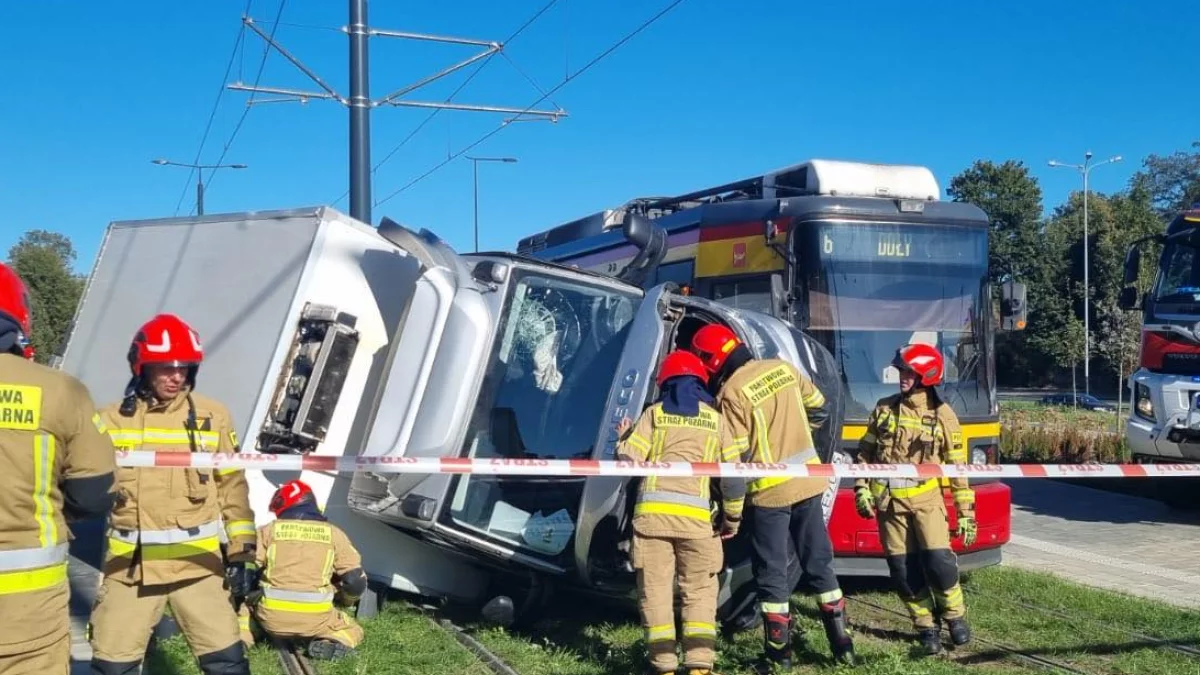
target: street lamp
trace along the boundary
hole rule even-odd
[[[1089,315],[1090,296],[1088,252],[1089,248],[1088,229],[1088,179],[1090,171],[1094,168],[1102,165],[1121,161],[1122,157],[1117,155],[1096,163],[1090,163],[1093,156],[1092,151],[1086,151],[1084,164],[1068,164],[1053,160],[1048,161],[1049,166],[1057,168],[1074,168],[1083,175],[1083,194],[1084,230],[1083,241],[1085,298],[1084,303],[1085,337],[1085,356],[1084,360],[1085,374],[1085,393],[1090,395],[1090,332]]]
[[[203,208],[204,188],[202,180],[202,169],[209,169],[227,168],[236,169],[242,169],[249,168],[244,164],[225,164],[209,165],[181,163],[159,158],[151,160],[153,164],[165,166],[178,166],[197,170],[196,205],[197,215],[203,215]]]
[[[478,223],[478,162],[491,162],[516,163],[518,160],[512,157],[472,157],[465,157],[473,163],[474,185],[474,252],[478,252],[479,248]]]

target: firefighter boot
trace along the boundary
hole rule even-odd
[[[947,625],[952,641],[955,646],[962,646],[967,644],[971,639],[971,632],[969,626],[964,618],[947,619]]]
[[[942,647],[940,631],[937,627],[931,628],[920,628],[918,635],[918,639],[922,648],[927,655],[936,655],[942,651]]]
[[[324,639],[314,639],[309,642],[307,649],[307,653],[309,657],[317,660],[336,660],[345,656],[353,650],[343,644],[334,640]]]
[[[770,609],[782,609],[782,612],[776,612],[764,611],[764,651],[763,656],[756,669],[760,675],[791,669],[792,665],[791,635],[792,619],[790,615],[790,607],[785,603],[779,603],[782,607],[774,607]]]
[[[854,651],[853,641],[848,632],[844,598],[840,598],[832,603],[820,603],[819,607],[822,621],[831,649],[835,661],[847,665],[854,665],[856,661]]]

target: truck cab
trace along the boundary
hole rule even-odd
[[[1125,286],[1119,300],[1124,310],[1141,309],[1142,321],[1139,367],[1130,377],[1132,411],[1126,423],[1126,436],[1135,460],[1140,461],[1200,462],[1200,362],[1200,207],[1200,202],[1172,219],[1164,233],[1133,242],[1126,257],[1124,273]],[[1141,247],[1151,242],[1162,247],[1146,292],[1139,294],[1138,283],[1142,265]]]
[[[552,459],[615,460],[616,424],[624,417],[635,419],[656,395],[657,367],[670,350],[688,345],[693,333],[707,323],[722,323],[738,333],[757,357],[786,359],[815,381],[831,402],[831,415],[816,438],[827,462],[841,435],[841,382],[833,357],[818,343],[782,321],[680,293],[672,283],[644,289],[601,274],[505,253],[459,256],[427,232],[418,236],[385,220],[378,233],[415,256],[424,267],[407,288],[409,308],[386,357],[362,455],[374,458],[459,457],[528,466]],[[556,477],[477,474],[398,475],[360,471],[353,476],[347,500],[351,509],[454,556],[466,557],[507,586],[535,577],[534,586],[565,585],[603,597],[633,600],[636,584],[627,556],[634,479],[602,476]],[[741,535],[727,544],[726,568],[721,580],[723,616],[744,610],[751,599],[748,546]],[[835,481],[831,480],[825,508],[828,521]]]

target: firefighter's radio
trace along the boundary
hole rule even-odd
[[[277,382],[269,409],[256,445],[258,451],[279,454],[298,454],[312,451],[324,440],[341,393],[359,340],[359,333],[354,327],[357,317],[339,312],[335,307],[308,303],[303,310]]]

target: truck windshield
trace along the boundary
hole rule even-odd
[[[524,272],[515,272],[503,316],[498,325],[496,342],[465,440],[464,457],[524,460],[591,458],[604,416],[604,405],[628,335],[630,323],[641,299],[640,292]],[[470,475],[459,477],[448,513],[453,522],[513,548],[551,558],[561,557],[573,533],[583,486],[582,478]]]
[[[801,252],[808,284],[808,332],[828,348],[839,361],[847,386],[845,420],[863,422],[879,398],[898,392],[898,373],[890,364],[897,348],[908,342],[922,342],[939,347],[946,361],[946,371],[941,391],[960,417],[985,417],[991,414],[991,394],[986,375],[988,339],[986,328],[987,250],[986,231],[949,226],[868,223],[825,223],[810,229],[815,236],[807,254]]]
[[[1200,304],[1200,267],[1197,263],[1197,249],[1184,243],[1172,243],[1167,246],[1162,257],[1162,272],[1155,294],[1155,299],[1159,304],[1176,305],[1189,305]]]

